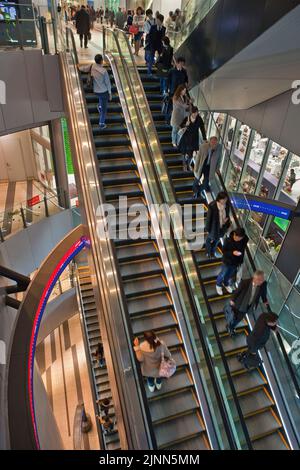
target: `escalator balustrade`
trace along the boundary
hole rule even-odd
[[[229,295],[218,296],[216,292],[216,279],[221,267],[221,260],[208,260],[203,248],[195,251],[196,261],[199,268],[198,272],[204,285],[208,300],[219,335],[245,421],[246,426],[254,449],[280,449],[285,450],[289,448],[283,427],[266,377],[262,368],[254,369],[247,371],[237,359],[238,353],[246,350],[246,337],[249,333],[249,328],[246,320],[238,326],[236,336],[231,338],[226,329],[226,323],[223,309],[225,301],[229,299]],[[172,145],[171,138],[171,126],[165,123],[165,118],[156,111],[152,114],[174,189],[177,202],[181,204],[195,204],[192,188],[194,177],[192,172],[183,171],[182,157]],[[158,77],[148,77],[145,67],[140,67],[139,71],[149,105],[151,110],[158,109],[162,102]],[[230,389],[226,381],[227,395],[232,400]],[[214,338],[213,328],[210,337]]]
[[[145,383],[150,412],[158,448],[163,449],[209,449],[210,446],[195,389],[183,342],[168,286],[158,247],[154,239],[149,238],[136,240],[120,239],[114,240],[115,249],[133,334],[141,339],[144,331],[154,330],[158,337],[165,342],[177,364],[177,370],[174,376],[163,383],[162,389],[151,394]],[[142,186],[121,106],[111,70],[109,70],[112,83],[113,100],[109,103],[106,122],[107,128],[101,131],[98,125],[99,119],[96,96],[86,87],[86,75],[82,74],[83,83],[89,116],[92,127],[98,162],[106,201],[118,208],[118,196],[127,196],[129,203],[146,203]],[[159,101],[154,103],[151,108],[152,113],[159,119],[163,119]],[[151,83],[150,88],[155,93],[156,83]]]

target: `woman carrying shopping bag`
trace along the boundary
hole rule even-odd
[[[138,338],[134,338],[134,349],[138,360],[141,364],[142,375],[147,378],[147,384],[150,392],[153,393],[155,389],[160,390],[162,386],[162,377],[167,378],[174,374],[176,369],[175,361],[171,358],[171,354],[166,345],[161,341],[159,339],[153,331],[144,332],[144,340],[141,344]]]

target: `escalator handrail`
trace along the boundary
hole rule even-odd
[[[187,281],[188,277],[180,253],[177,240],[175,245],[181,269],[185,274],[184,279],[188,286],[187,292],[190,299],[194,319],[196,327],[207,362],[215,394],[220,399],[220,411],[221,415],[224,420],[224,425],[229,442],[233,448],[237,447],[234,439],[225,404],[217,381],[215,377],[215,373],[213,367],[203,334],[196,305],[195,305],[189,282]],[[230,372],[225,356],[224,351],[219,338],[216,326],[214,322],[212,311],[209,304],[201,278],[198,267],[196,262],[194,253],[192,252],[194,262],[202,289],[206,305],[207,305],[209,315],[214,331],[224,367],[240,421],[243,429],[248,448],[252,450],[252,445],[245,421],[238,399]],[[157,186],[162,195],[160,181],[153,160],[150,159],[156,179]],[[120,30],[123,35],[124,35],[133,64],[135,63],[127,36],[124,32]],[[167,168],[165,168],[172,190],[174,201],[176,202],[174,187]],[[147,98],[144,93],[144,99],[146,108],[152,120],[152,116]],[[136,102],[137,114],[142,127],[143,125],[142,117],[139,112],[139,107]],[[161,150],[160,143],[155,126],[153,125],[154,131],[156,135],[158,145]],[[139,74],[137,73],[138,80],[143,94],[144,91]],[[148,139],[148,133],[145,131],[146,141],[150,149],[152,148]],[[117,34],[114,30],[113,33],[116,37],[116,41],[118,42]],[[163,156],[162,149],[160,154]],[[119,47],[120,55],[121,52]]]
[[[276,336],[283,356],[290,374],[293,383],[298,396],[300,397],[300,386],[297,379],[296,375],[283,343],[280,333],[276,330]],[[221,174],[219,170],[217,172],[223,191],[227,194],[230,207],[233,218],[236,225],[240,228],[241,226],[233,205],[231,201],[230,196],[227,190],[223,179]],[[247,245],[246,251],[249,262],[254,272],[256,271],[256,266],[252,256],[250,250]]]
[[[152,422],[149,411],[145,389],[142,377],[138,368],[132,368],[134,377],[137,381],[139,385],[138,389],[140,394],[141,400],[143,404],[143,415],[144,423],[146,420],[147,426],[147,434],[150,448],[155,449],[157,448]],[[123,320],[131,340],[134,337],[131,325],[129,312],[128,311],[126,299],[123,287],[119,265],[115,261],[114,268],[117,278],[118,285],[117,290],[120,295],[121,305],[122,303]],[[74,58],[76,66],[79,64],[77,51],[73,31],[68,27],[66,27],[66,38],[70,35],[73,51],[70,50],[68,40],[67,41],[67,47],[70,53],[74,52]],[[96,165],[97,176],[103,200],[105,200],[100,174],[99,165]],[[117,260],[117,256],[115,247],[113,243],[109,243],[110,247],[110,252],[114,260]],[[78,80],[81,90],[82,96],[84,96],[84,90],[82,81],[78,75]],[[132,346],[130,343],[129,349],[133,362],[134,360],[134,355]],[[88,118],[87,123],[89,129],[90,135],[93,135],[91,124]],[[88,115],[87,105],[84,99],[82,105],[84,108],[86,115]],[[96,151],[94,141],[95,140],[91,139],[94,155],[96,155]]]

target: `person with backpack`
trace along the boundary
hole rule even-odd
[[[229,212],[230,208],[227,194],[224,192],[219,192],[216,197],[216,200],[211,202],[208,206],[207,216],[205,222],[205,231],[207,232],[207,236],[205,244],[206,252],[207,257],[209,258],[218,257],[216,258],[222,257],[222,253],[217,252],[217,247],[219,243],[221,238],[224,236],[230,225]]]
[[[145,47],[147,54],[147,65],[148,75],[152,77],[152,67],[155,61],[155,57],[156,51],[160,55],[163,49],[163,45],[162,41],[165,35],[166,29],[163,25],[164,17],[160,13],[155,20],[155,24],[152,25],[149,32],[147,36],[147,41]]]
[[[238,268],[242,265],[244,258],[245,251],[248,243],[249,239],[245,232],[244,228],[237,228],[231,232],[229,236],[225,239],[223,247],[223,262],[221,270],[217,278],[216,286],[216,290],[218,295],[223,295],[223,290],[222,286],[224,285],[224,287],[229,294],[233,292],[232,282],[232,278],[236,275]]]
[[[258,367],[260,364],[260,359],[258,353],[259,350],[265,347],[270,337],[271,331],[276,331],[278,319],[278,315],[270,311],[266,313],[261,313],[257,320],[253,329],[247,337],[247,344],[248,350],[238,355],[238,359],[244,366],[248,370],[252,367]]]
[[[173,58],[173,49],[170,44],[170,39],[165,35],[162,40],[163,49],[156,63],[157,75],[160,79],[160,90],[162,95],[166,95],[167,91],[167,80],[168,74],[172,66]]]
[[[172,143],[173,147],[177,147],[177,143],[178,133],[181,124],[185,118],[188,114],[190,107],[190,102],[187,96],[187,92],[186,87],[183,83],[177,87],[173,97],[173,108],[170,123],[172,127]]]
[[[95,352],[94,351],[93,355],[101,368],[105,366],[104,350],[103,345],[99,342],[97,345]]]
[[[81,10],[78,10],[75,16],[75,24],[77,32],[80,38],[80,46],[82,49],[83,45],[83,40],[84,42],[84,47],[87,48],[88,46],[88,41],[90,33],[90,17],[84,5],[82,5],[80,9]]]
[[[134,338],[134,348],[137,359],[141,364],[142,375],[147,378],[147,384],[150,392],[153,393],[155,389],[160,390],[162,386],[162,379],[159,375],[162,358],[171,358],[171,355],[166,345],[161,341],[159,339],[153,331],[148,331],[144,333],[144,340],[141,344],[138,338]]]
[[[108,101],[111,101],[112,97],[111,86],[109,75],[106,69],[103,65],[103,58],[101,54],[97,54],[94,59],[96,63],[86,66],[82,66],[78,68],[84,72],[89,72],[93,83],[93,89],[94,93],[98,96],[99,102],[98,106],[99,112],[99,123],[100,129],[104,129],[107,127],[105,123],[106,118]]]
[[[258,270],[254,272],[253,277],[242,280],[238,288],[234,293],[231,299],[227,305],[225,315],[227,311],[230,315],[226,315],[227,321],[227,330],[232,337],[235,333],[235,328],[244,318],[248,314],[256,310],[260,300],[268,307],[267,292],[267,283],[263,271]]]
[[[200,115],[197,107],[192,105],[190,115],[184,119],[180,126],[183,130],[183,134],[178,144],[178,150],[182,153],[183,157],[183,167],[184,171],[188,170],[193,171],[191,164],[194,156],[194,153],[199,151],[199,132],[201,129],[202,139],[206,142],[206,132],[203,120]]]
[[[100,399],[95,402],[99,405],[100,411],[102,413],[106,416],[110,415],[109,414],[109,409],[111,404],[111,400],[108,398],[104,398],[106,399]]]

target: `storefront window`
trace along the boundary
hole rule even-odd
[[[55,178],[52,158],[49,128],[48,126],[42,126],[42,127],[31,129],[31,135],[32,145],[35,157],[37,172],[38,177],[42,184],[52,189],[56,189],[56,182]]]
[[[263,238],[262,239],[259,247],[262,252],[273,262],[275,261],[280,250],[286,232],[289,226],[289,221],[282,219],[278,217],[272,217],[268,223],[269,225]]]
[[[249,159],[246,170],[241,182],[241,187],[243,192],[253,194],[255,190],[260,171],[268,141],[268,138],[261,136],[259,133],[255,132],[250,152]],[[268,197],[268,190],[264,186],[262,197]]]
[[[274,142],[273,142],[271,146],[269,155],[268,157],[264,174],[259,191],[259,195],[265,197],[272,199],[274,196],[279,183],[280,177],[281,177],[287,155],[288,155],[288,150]]]
[[[230,152],[232,144],[234,137],[235,129],[237,120],[234,118],[230,116],[228,118],[228,125],[226,134],[224,139],[225,143],[226,149]]]
[[[250,127],[243,124],[242,123],[237,131],[237,134],[235,143],[231,157],[232,161],[235,171],[234,177],[235,181],[234,185],[233,190],[237,190],[238,188],[239,181],[242,170],[247,149],[250,137],[251,131]]]
[[[210,132],[210,136],[223,136],[224,125],[225,125],[226,114],[222,113],[213,113],[213,118],[211,124]]]
[[[291,159],[287,171],[284,183],[283,184],[282,194],[281,194],[280,198],[283,202],[287,202],[291,204],[297,204],[299,200],[300,196],[300,157],[294,154],[291,154]],[[288,200],[282,196],[288,196]]]

